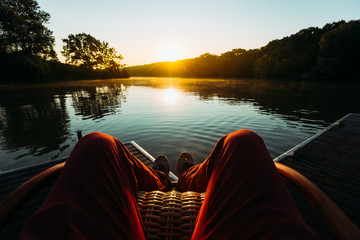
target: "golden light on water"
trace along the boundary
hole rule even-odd
[[[184,56],[183,52],[179,46],[175,44],[168,44],[164,45],[158,46],[158,59],[160,62],[167,61],[174,61],[179,60],[184,58]]]
[[[163,98],[166,105],[171,105],[175,104],[178,100],[179,98],[179,94],[177,90],[173,88],[167,88],[169,89],[165,89],[164,92]]]

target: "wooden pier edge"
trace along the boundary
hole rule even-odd
[[[145,150],[141,147],[135,142],[134,141],[130,141],[131,146],[132,145],[140,152],[150,160],[153,162],[155,161],[155,158],[151,155]],[[177,181],[178,179],[178,178],[174,173],[170,171],[169,174],[170,179],[173,181]]]
[[[273,160],[276,162],[280,162],[286,158],[292,155],[295,155],[297,151],[298,151],[303,147],[323,134],[336,126],[340,125],[342,121],[343,121],[352,115],[354,113],[348,113],[348,114],[341,118],[322,130],[315,134],[310,137],[304,141],[292,148],[275,158]]]
[[[332,124],[274,159],[275,164],[281,163],[295,170],[307,178],[331,199],[356,227],[360,229],[360,177],[359,173],[360,165],[360,114],[356,113],[349,113]],[[292,195],[306,223],[323,239],[338,239],[332,234],[334,227],[326,225],[321,219],[321,214],[317,213],[311,207],[300,193],[288,183],[288,188]],[[338,225],[347,225],[345,221],[341,221]],[[330,214],[335,213],[331,209]]]

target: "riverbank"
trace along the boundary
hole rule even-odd
[[[129,70],[125,68],[109,70],[95,70],[90,68],[80,67],[73,65],[62,63],[58,61],[53,61],[45,60],[37,56],[20,54],[14,54],[0,55],[0,61],[1,75],[0,84],[36,83],[43,83],[59,81],[99,79],[122,78],[129,78],[130,76]]]

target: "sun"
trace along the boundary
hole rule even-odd
[[[183,59],[183,54],[182,50],[178,45],[174,44],[168,44],[164,45],[158,46],[158,60],[161,61],[174,61],[178,60]]]

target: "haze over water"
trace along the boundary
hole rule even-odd
[[[77,140],[75,130],[82,129],[84,134],[95,131],[99,131],[112,135],[124,142],[133,140],[155,157],[162,153],[168,156],[173,171],[175,171],[175,160],[183,150],[192,153],[197,163],[202,162],[208,155],[220,137],[230,132],[244,128],[253,130],[262,136],[272,156],[275,157],[319,131],[349,112],[359,112],[360,86],[349,85],[278,81],[207,79],[154,78],[132,78],[130,79],[63,82],[43,85],[27,85],[12,87],[0,86],[0,170],[6,170],[68,156]]]

